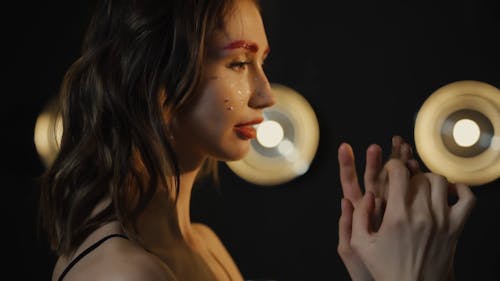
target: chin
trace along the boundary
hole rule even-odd
[[[237,147],[231,150],[225,150],[221,153],[220,157],[215,157],[222,161],[237,161],[242,159],[248,154],[250,147],[249,143],[245,144],[247,145]]]

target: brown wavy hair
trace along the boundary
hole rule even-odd
[[[47,235],[52,249],[62,256],[72,253],[90,233],[109,221],[118,220],[129,238],[139,241],[135,224],[137,218],[150,201],[158,188],[164,188],[178,194],[180,171],[169,135],[169,122],[192,98],[200,81],[208,41],[215,31],[224,28],[224,21],[236,0],[103,0],[98,2],[86,33],[81,55],[69,68],[63,79],[60,90],[60,105],[63,124],[63,133],[57,158],[41,177],[40,216],[41,227]],[[177,215],[175,209],[175,196],[171,201],[171,225],[178,230]],[[94,207],[107,198],[111,198],[111,204],[96,214],[92,214]],[[214,159],[204,165],[203,171],[213,171],[217,164]],[[165,180],[173,175],[175,179],[173,184]]]

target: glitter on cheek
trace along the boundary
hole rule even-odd
[[[245,96],[248,97],[249,100],[252,95],[252,93],[250,89],[247,89],[245,92]]]
[[[240,89],[239,91],[238,89],[237,94],[239,98],[239,101],[241,105],[244,105],[244,95],[242,91]]]
[[[225,101],[224,102],[226,110],[232,111],[234,110],[234,106],[231,105],[228,98],[227,98],[223,100]]]
[[[226,110],[231,111],[235,110],[237,108],[243,108],[250,96],[251,91],[250,91],[248,83],[245,78],[237,79],[228,78],[224,80],[227,82],[227,83],[230,94],[230,98],[224,98],[224,105]]]

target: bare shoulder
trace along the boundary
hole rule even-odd
[[[92,280],[98,281],[102,280],[123,281],[177,281],[171,269],[157,257],[149,253],[142,248],[127,240],[121,239],[113,239],[97,248],[79,261],[68,273],[65,277],[63,281],[69,281]],[[57,280],[58,276],[54,276],[53,280]]]
[[[218,252],[223,252],[228,254],[226,248],[221,240],[214,230],[207,225],[200,223],[193,223],[192,226],[197,235],[203,239],[203,240],[210,249],[215,251]]]
[[[139,247],[132,245],[130,249],[123,251],[123,249],[116,252],[114,256],[114,260],[109,265],[110,271],[109,269],[110,276],[103,276],[103,280],[130,281],[139,281],[143,280],[154,281],[177,281],[172,271],[167,265],[158,258]]]
[[[204,224],[198,223],[193,223],[192,226],[194,230],[198,235],[204,242],[208,249],[217,259],[225,269],[232,277],[233,280],[244,280],[238,268],[231,255],[222,242],[216,233],[208,226]]]
[[[210,240],[214,240],[220,243],[222,243],[216,233],[207,225],[200,223],[193,223],[192,226],[193,228],[197,233],[199,235],[205,239]]]

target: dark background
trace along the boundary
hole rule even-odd
[[[440,87],[457,80],[479,80],[500,87],[500,12],[499,1],[490,0],[446,1],[310,1],[262,0],[263,14],[272,51],[266,65],[270,81],[287,85],[304,95],[315,110],[320,124],[321,138],[317,154],[308,173],[289,183],[274,187],[258,187],[243,181],[221,163],[221,185],[219,189],[203,184],[197,186],[193,199],[193,220],[206,222],[218,233],[239,266],[245,278],[273,278],[277,280],[349,280],[346,272],[336,252],[337,232],[341,193],[338,175],[337,148],[342,141],[350,142],[358,154],[357,163],[361,169],[364,162],[364,150],[372,143],[379,143],[387,152],[392,134],[400,134],[413,144],[413,121],[419,107],[431,93]],[[45,170],[34,149],[33,132],[36,118],[49,98],[55,95],[65,70],[78,57],[81,41],[92,7],[89,1],[20,1],[3,5],[2,30],[4,89],[1,111],[4,128],[2,134],[4,167],[2,171],[2,204],[4,243],[7,247],[6,264],[16,280],[48,280],[54,260],[43,237],[36,233],[37,177]],[[499,229],[500,199],[500,179],[473,189],[477,197],[477,204],[461,237],[456,254],[456,280],[498,280],[500,275],[500,233]]]

